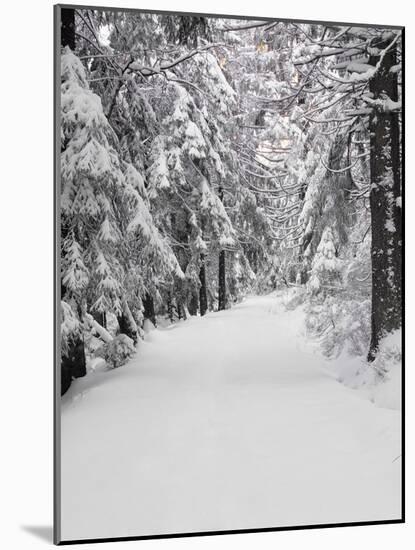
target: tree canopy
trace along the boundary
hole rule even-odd
[[[273,21],[242,21],[229,19],[63,8],[61,12],[61,224],[63,392],[67,388],[91,335],[123,333],[138,342],[146,318],[155,324],[160,315],[173,321],[231,306],[249,292],[265,292],[286,286],[298,287],[308,310],[308,330],[320,337],[326,355],[334,356],[346,350],[374,361],[382,338],[400,327],[402,294],[402,33],[400,29]]]

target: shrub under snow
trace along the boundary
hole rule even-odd
[[[284,305],[287,310],[293,310],[298,307],[303,305],[306,299],[306,293],[303,287],[297,286],[292,286],[294,287],[289,287],[285,290],[284,295],[283,301]]]
[[[110,341],[106,343],[96,352],[96,356],[100,356],[104,358],[108,366],[112,368],[116,368],[125,364],[128,360],[136,351],[133,340],[124,334],[119,334]]]
[[[379,373],[382,382],[376,386],[372,395],[372,399],[378,406],[394,409],[401,409],[402,377],[402,355],[401,344],[402,334],[400,329],[389,334],[381,341],[378,354],[373,364]]]
[[[378,354],[374,362],[368,363],[363,357],[352,357],[346,353],[342,353],[336,362],[335,366],[338,379],[347,386],[365,391],[371,401],[380,407],[399,410],[401,407],[401,376],[402,372],[401,365],[401,329],[389,334],[380,342]]]
[[[341,300],[337,295],[324,295],[312,299],[307,308],[306,326],[308,333],[319,339],[323,353],[329,358],[336,358],[344,351],[353,356],[366,356],[370,338],[370,299],[355,299]]]

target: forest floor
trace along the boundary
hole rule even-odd
[[[279,294],[250,298],[229,310],[213,313],[149,333],[133,359],[125,366],[109,372],[96,372],[76,381],[62,400],[62,540],[190,532],[397,519],[401,516],[400,411],[377,407],[357,391],[340,384],[330,372],[330,365],[303,334],[304,313],[301,308],[286,312]]]

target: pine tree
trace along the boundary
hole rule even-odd
[[[76,312],[77,306],[75,302],[66,296],[67,290],[64,279],[62,280],[61,287],[61,308],[62,313],[61,326],[61,393],[62,395],[69,389],[72,379],[78,377],[83,377],[86,373],[86,364],[84,343],[80,324]],[[69,9],[63,8],[61,12],[61,47],[75,48],[75,13],[73,9]],[[85,277],[85,271],[82,264],[82,260],[79,256],[73,263],[74,267],[77,261],[81,263],[79,273],[82,287],[82,278]],[[66,239],[67,229],[62,223],[62,230],[61,239]],[[70,253],[80,256],[78,251],[74,248]],[[63,243],[64,247],[70,245],[70,243]],[[76,248],[76,244],[72,242],[72,246]],[[74,278],[77,273],[73,273]]]
[[[322,331],[329,318],[337,326],[346,326],[341,312],[361,311],[364,322],[359,330],[366,335],[368,301],[372,295],[370,361],[374,358],[381,338],[401,322],[401,204],[400,33],[394,30],[326,27],[320,25],[271,22],[246,25],[218,19],[63,8],[62,13],[62,242],[62,350],[85,370],[85,359],[74,358],[70,345],[84,355],[82,337],[89,336],[94,319],[105,340],[113,337],[100,328],[114,331],[115,315],[119,330],[139,343],[144,318],[156,323],[161,314],[173,321],[214,309],[225,310],[252,288],[259,292],[273,290],[281,284],[304,287],[310,319],[320,316]],[[331,354],[342,337],[334,327],[324,338]],[[359,351],[370,342],[357,344],[355,333],[345,331]],[[370,259],[372,264],[372,285],[365,268]]]

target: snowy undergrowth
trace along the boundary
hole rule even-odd
[[[88,381],[87,383],[88,387],[94,384],[94,375],[98,379],[97,375],[125,365],[133,357],[143,341],[150,342],[154,339],[152,333],[157,330],[153,323],[148,319],[144,321],[141,337],[135,346],[133,340],[126,335],[119,332],[119,328],[116,316],[108,312],[106,320],[106,331],[111,339],[107,342],[103,341],[96,332],[89,330],[85,330],[83,334],[85,344],[86,360],[86,366]],[[181,320],[173,322],[166,316],[157,316],[157,328],[162,330],[170,328],[181,322]],[[65,323],[62,323],[62,332],[64,336],[72,326],[73,316],[70,315],[71,311],[69,307],[64,308],[65,304],[63,303],[64,312],[66,316]],[[78,379],[73,381],[75,387],[74,392],[69,392],[76,394],[83,385],[82,379]],[[79,333],[81,333],[81,323],[78,322],[79,328]]]
[[[322,353],[327,358],[328,370],[341,383],[360,392],[377,406],[391,409],[400,410],[401,406],[402,370],[401,365],[401,330],[395,331],[384,338],[379,345],[379,350],[376,360],[372,363],[368,363],[366,359],[370,332],[366,329],[370,321],[366,301],[359,303],[353,300],[340,305],[330,296],[320,303],[309,304],[306,302],[307,292],[304,287],[293,286],[284,291],[282,301],[287,310],[303,308],[305,315],[305,331],[307,335],[318,347],[318,353]]]
[[[117,368],[125,364],[132,355],[136,352],[133,340],[124,334],[118,334],[109,342],[105,344],[96,352],[96,356],[100,356],[104,358],[107,365],[112,368]]]
[[[372,363],[367,363],[363,357],[352,357],[344,353],[333,363],[338,379],[348,386],[365,392],[371,401],[378,406],[391,409],[400,410],[401,406],[402,380],[401,353],[401,330],[397,330],[387,336],[381,341],[378,354],[376,360]]]

